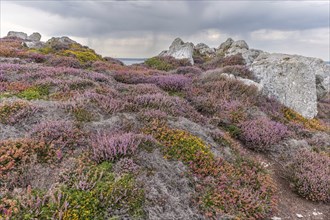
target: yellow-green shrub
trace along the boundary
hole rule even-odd
[[[45,85],[41,85],[43,86],[37,86],[31,87],[17,94],[18,97],[23,98],[29,100],[41,99],[42,98],[49,95],[49,87]]]
[[[330,129],[326,127],[327,126],[321,124],[319,120],[315,119],[309,119],[305,118],[301,115],[293,110],[288,108],[283,108],[283,111],[282,109],[285,118],[290,122],[291,122],[303,125],[306,129],[313,130],[326,131]]]

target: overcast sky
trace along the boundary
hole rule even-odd
[[[251,48],[261,49],[266,51],[305,55],[330,60],[330,16],[330,5],[329,0],[319,1],[201,1],[108,1],[101,0],[97,1],[69,1],[65,0],[51,1],[28,1],[0,0],[1,8],[1,36],[5,36],[9,30],[22,31],[27,33],[38,32],[42,34],[44,42],[52,36],[68,36],[94,49],[103,56],[144,58],[156,55],[161,51],[167,49],[175,37],[180,37],[185,41],[196,43],[203,42],[213,47],[217,47],[230,36],[235,40],[244,39]]]

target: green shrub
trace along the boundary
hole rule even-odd
[[[175,58],[171,56],[166,56],[162,57],[160,56],[156,56],[158,57],[153,57],[145,61],[145,63],[147,66],[158,70],[167,71],[175,69],[179,67],[187,66],[191,66],[191,65],[188,59],[175,59]]]
[[[174,69],[173,65],[170,64],[166,62],[159,57],[153,57],[151,58],[146,60],[145,63],[147,66],[158,70],[168,71]]]
[[[92,50],[84,51],[83,51],[66,50],[60,53],[60,54],[64,56],[72,56],[77,58],[80,62],[85,63],[91,61],[95,61],[103,59],[93,51]]]
[[[37,86],[31,87],[17,94],[18,97],[23,98],[29,100],[41,99],[49,95],[50,91],[49,92],[49,87],[45,85],[40,85],[42,86]]]
[[[231,136],[235,138],[239,137],[241,133],[241,131],[237,126],[233,125],[229,125],[225,127],[225,130],[228,131]]]

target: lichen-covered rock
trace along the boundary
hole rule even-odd
[[[310,58],[311,60],[310,66],[314,69],[316,80],[316,84],[317,94],[318,100],[319,100],[326,96],[330,91],[330,65],[327,65],[323,60],[314,58]]]
[[[41,34],[37,32],[34,33],[27,37],[29,38],[26,39],[33,41],[40,41],[41,37]]]
[[[7,35],[7,37],[16,37],[24,40],[28,38],[28,35],[27,34],[23,32],[9,31]]]
[[[244,59],[246,64],[248,65],[252,64],[252,63],[262,52],[261,50],[249,49],[249,47],[247,43],[243,40],[233,41],[230,37],[227,41],[220,45],[219,50],[218,48],[218,53],[222,53],[226,57],[232,56],[238,54],[242,54],[242,56]]]
[[[203,43],[201,43],[197,44],[194,48],[196,52],[197,51],[199,54],[209,57],[214,57],[216,53],[215,54],[215,49],[213,48],[211,48],[207,45]]]
[[[78,43],[68,37],[64,36],[65,37],[54,37],[49,40],[46,42],[46,46],[56,50],[67,49],[69,49],[72,44],[74,44]]]
[[[233,42],[234,42],[232,38],[228,38],[227,40],[220,45],[217,49],[217,53],[224,53],[229,49]]]
[[[318,65],[317,59],[294,55],[276,54],[263,54],[256,58],[251,65],[251,69],[264,88],[264,92],[270,96],[272,96],[288,107],[296,111],[307,118],[312,118],[317,115],[317,102],[316,79],[316,72],[321,71],[322,68]]]
[[[24,42],[24,45],[31,49],[39,49],[44,47],[45,45],[45,43],[40,41],[26,41],[28,42]]]
[[[159,54],[159,56],[171,56],[177,59],[188,59],[192,65],[193,63],[194,65],[193,54],[194,50],[194,46],[193,44],[188,42],[186,43],[183,42],[180,38],[176,38],[172,43],[168,51],[164,51]]]

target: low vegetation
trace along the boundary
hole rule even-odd
[[[188,60],[177,60],[171,57],[152,57],[143,64],[127,66],[112,58],[103,58],[91,49],[72,42],[68,44],[50,43],[40,49],[31,50],[23,46],[21,40],[14,38],[2,38],[0,45],[0,219],[147,219],[166,212],[175,217],[188,215],[208,219],[268,219],[277,215],[277,205],[282,202],[279,198],[275,175],[282,175],[295,193],[308,200],[329,204],[329,157],[327,117],[327,98],[320,103],[320,114],[317,119],[307,119],[270,97],[264,96],[256,87],[247,85],[236,79],[225,77],[222,73],[228,73],[240,78],[253,79],[253,75],[245,65],[244,59],[240,54],[228,57],[221,55],[213,58],[194,53],[197,62],[192,66]],[[255,156],[269,160],[278,152],[276,159],[281,164],[287,164],[281,170],[274,166],[268,167]],[[180,204],[173,202],[182,197],[186,200]],[[308,146],[299,146],[304,142]]]

